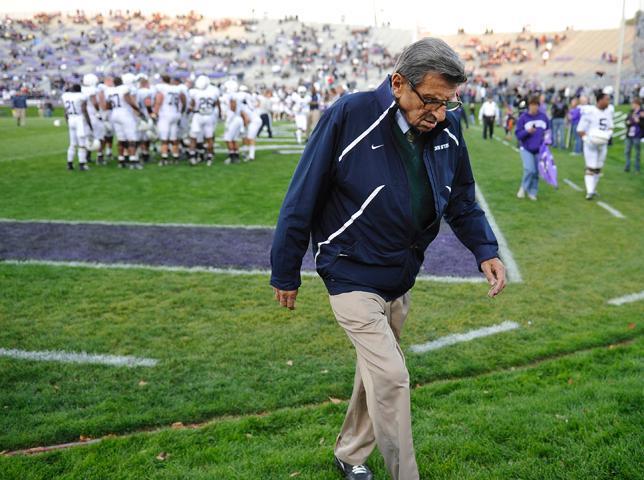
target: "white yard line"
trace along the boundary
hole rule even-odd
[[[585,191],[579,186],[573,182],[569,179],[564,177],[563,182],[570,186],[573,190],[580,192],[581,192]]]
[[[304,150],[302,149],[291,149],[287,150],[278,150],[276,153],[285,155],[286,154],[302,154]]]
[[[596,204],[602,208],[606,210],[612,215],[617,218],[625,219],[626,217],[619,211],[613,207],[606,203],[602,201],[597,201]],[[585,190],[570,180],[566,178],[562,181],[567,184],[574,190],[579,192],[583,192]]]
[[[491,137],[498,141],[502,143],[506,146],[512,148],[514,151],[519,152],[519,150],[516,146],[512,145],[508,142],[506,140],[495,137]]]
[[[161,223],[145,222],[123,221],[105,221],[83,220],[70,220],[56,219],[52,220],[34,219],[20,219],[0,218],[0,223],[34,223],[57,224],[80,225],[125,226],[156,227],[175,227],[179,228],[183,227],[190,228],[210,228],[233,229],[242,229],[246,230],[263,229],[274,230],[274,226],[262,225],[242,225],[220,224],[204,224],[182,223]]]
[[[523,281],[520,271],[506,240],[499,227],[478,185],[476,185],[476,197],[479,204],[484,211],[490,225],[496,236],[499,247],[499,252],[507,271],[508,280],[513,282],[520,283]]]
[[[596,201],[597,205],[609,212],[612,215],[617,218],[625,219],[626,217],[619,211],[613,207],[606,203],[602,201]]]
[[[471,341],[475,339],[493,335],[503,332],[514,330],[520,328],[519,324],[509,321],[502,322],[504,323],[469,331],[469,332],[462,334],[452,334],[423,344],[411,345],[410,350],[415,353],[423,353],[459,343]]]
[[[612,299],[607,302],[608,304],[616,306],[620,306],[627,303],[630,303],[639,301],[644,300],[644,291],[641,292],[630,294]]]
[[[224,274],[238,276],[259,275],[270,276],[270,270],[264,269],[234,269],[199,266],[193,267],[156,265],[121,263],[108,263],[73,261],[29,260],[0,260],[0,265],[29,265],[72,268],[79,268],[137,270],[145,270],[166,272]],[[431,276],[433,275],[419,275],[416,280],[443,283],[482,283],[486,281],[483,277]],[[319,277],[316,271],[301,270],[301,276],[306,277]]]
[[[159,362],[154,359],[129,356],[122,356],[91,354],[83,352],[49,351],[27,351],[15,349],[10,349],[0,348],[0,357],[5,357],[24,360],[43,361],[86,364],[98,364],[121,367],[153,367]]]

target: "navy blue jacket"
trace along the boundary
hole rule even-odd
[[[325,111],[310,138],[292,178],[279,215],[271,253],[271,285],[283,290],[296,290],[301,284],[300,274],[301,262],[311,239],[317,270],[331,295],[357,290],[374,292],[390,300],[403,294],[412,287],[424,259],[424,251],[436,236],[443,215],[461,242],[474,254],[479,266],[484,261],[498,256],[498,245],[484,214],[475,201],[475,187],[467,150],[460,129],[458,118],[449,111],[446,119],[426,134],[423,157],[433,191],[436,220],[422,232],[414,226],[408,177],[393,134],[396,108],[388,77],[376,91],[356,93],[342,97]]]

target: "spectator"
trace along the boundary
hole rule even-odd
[[[489,130],[489,135],[491,140],[493,137],[493,133],[495,121],[498,121],[500,117],[499,109],[497,103],[493,99],[491,93],[481,107],[479,114],[479,122],[483,123],[483,139],[487,139],[487,133]]]
[[[535,96],[529,99],[528,106],[528,111],[521,114],[518,120],[515,133],[520,143],[519,153],[523,164],[523,176],[520,188],[517,193],[517,198],[523,198],[527,195],[530,200],[536,201],[537,199],[539,177],[538,172],[538,153],[541,146],[544,143],[546,131],[550,129],[550,121],[546,115],[539,111],[540,99]]]
[[[635,157],[634,170],[636,174],[640,174],[640,148],[642,135],[642,131],[644,127],[644,111],[641,107],[641,102],[639,98],[635,98],[631,103],[632,108],[628,115],[626,122],[626,127],[627,129],[625,141],[625,159],[626,161],[624,171],[629,173],[631,164],[631,152],[634,147],[635,150]]]
[[[586,97],[582,97],[579,99],[573,98],[571,102],[571,108],[568,113],[568,120],[570,124],[570,141],[573,148],[572,155],[581,155],[582,143],[581,138],[577,132],[577,127],[580,119],[583,106],[588,103]],[[585,103],[581,104],[582,99]]]
[[[15,94],[12,98],[12,103],[13,115],[17,122],[17,126],[25,126],[26,124],[27,95],[27,87],[22,87],[20,92]]]
[[[558,97],[552,104],[551,109],[553,143],[553,147],[562,149],[565,148],[565,130],[564,126],[566,117],[568,112],[568,107],[565,101],[562,97]]]

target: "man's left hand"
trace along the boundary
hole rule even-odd
[[[506,283],[505,272],[505,267],[499,258],[492,258],[481,263],[481,268],[486,277],[488,282],[491,286],[487,296],[494,297],[501,293],[504,288]]]

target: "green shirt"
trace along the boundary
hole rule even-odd
[[[432,188],[430,183],[428,174],[422,157],[423,153],[423,143],[418,139],[412,144],[403,132],[398,124],[394,121],[392,127],[396,141],[396,145],[403,161],[407,175],[410,190],[412,217],[415,225],[419,230],[423,230],[429,226],[435,219],[435,207]]]

